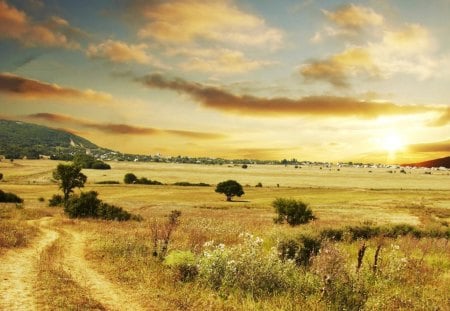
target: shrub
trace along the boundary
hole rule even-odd
[[[311,220],[315,219],[312,211],[305,202],[292,199],[277,198],[272,204],[275,210],[278,215],[279,216],[273,220],[277,223],[282,223],[285,221],[292,226],[307,223]]]
[[[154,180],[150,180],[144,177],[143,177],[139,179],[134,183],[140,184],[151,185],[162,185],[162,183],[158,181]]]
[[[40,202],[45,202],[45,198],[43,197],[39,197],[38,200]]]
[[[120,184],[120,183],[119,181],[107,180],[105,181],[101,181],[95,183],[97,184]]]
[[[124,177],[124,183],[127,184],[132,184],[136,183],[138,179],[137,179],[136,175],[135,175],[131,173],[127,173]]]
[[[0,192],[0,202],[7,203],[23,203],[23,199],[16,195],[17,194],[2,191],[1,189]]]
[[[63,196],[56,194],[49,199],[49,206],[51,207],[62,206],[64,202],[64,200]]]
[[[265,251],[260,238],[245,233],[243,243],[232,247],[227,248],[223,244],[215,245],[211,242],[207,242],[204,252],[199,260],[199,280],[206,285],[226,295],[232,292],[241,291],[246,295],[257,298],[291,290],[297,287],[300,275],[292,262],[288,261],[284,262],[278,258],[276,251],[272,249],[270,252]]]
[[[65,213],[67,213],[70,218],[98,218],[106,220],[111,220],[124,221],[132,219],[139,220],[140,217],[134,216],[128,212],[119,207],[114,206],[103,202],[97,198],[98,194],[96,191],[92,191],[85,193],[81,193],[80,196],[72,196],[67,203],[64,208]]]
[[[262,183],[260,182],[259,182],[254,186],[257,187],[263,187]]]
[[[108,164],[102,161],[96,160],[98,161],[96,161],[92,164],[90,168],[93,169],[107,170],[111,169],[111,166]]]
[[[247,164],[243,164],[242,167],[243,169],[247,169],[248,167],[248,165]]]
[[[280,241],[277,247],[279,256],[283,261],[288,260],[292,260],[299,266],[306,266],[310,264],[310,260],[312,256],[316,255],[319,251],[321,246],[321,242],[320,238],[303,235],[301,235],[295,239],[292,238]]]
[[[325,229],[320,232],[320,236],[322,240],[341,241],[343,240],[344,236],[344,230],[342,229],[326,228],[328,229]]]
[[[168,266],[176,270],[177,275],[176,276],[177,279],[183,282],[188,282],[193,280],[198,274],[198,269],[196,265],[196,257],[192,252],[188,251],[172,251],[165,257],[164,263]]]
[[[367,225],[363,225],[359,226],[352,226],[346,227],[346,230],[349,234],[350,239],[353,240],[363,239],[366,240],[379,235],[381,231],[379,227],[374,227]]]
[[[211,184],[204,183],[200,182],[202,183],[198,183],[182,182],[177,182],[173,184],[176,186],[190,186],[205,187],[209,187],[210,185]]]

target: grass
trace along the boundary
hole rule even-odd
[[[84,191],[97,191],[101,200],[143,216],[144,221],[122,223],[93,220],[68,221],[62,225],[89,234],[85,258],[114,283],[133,292],[143,305],[156,305],[161,310],[295,310],[301,309],[326,310],[355,309],[359,304],[368,310],[384,310],[405,309],[412,310],[435,309],[446,310],[450,296],[450,246],[447,238],[437,238],[431,233],[448,231],[450,218],[450,195],[447,172],[436,171],[431,175],[424,175],[422,170],[407,170],[407,174],[389,174],[386,169],[363,169],[343,168],[339,171],[316,167],[297,169],[292,167],[251,165],[246,171],[239,167],[155,163],[139,163],[113,162],[109,171],[82,170],[89,177]],[[236,278],[236,286],[227,285],[216,290],[200,277],[190,282],[180,282],[176,269],[168,266],[152,256],[151,224],[156,221],[163,222],[166,215],[176,209],[181,211],[180,223],[169,244],[169,251],[191,251],[199,261],[204,259],[207,241],[214,241],[214,245],[224,244],[224,249],[230,253],[229,260],[248,260],[248,267],[254,267],[260,277],[272,271],[259,269],[258,262],[273,263],[268,257],[281,239],[304,235],[319,236],[321,231],[333,229],[342,231],[345,238],[340,241],[323,240],[320,252],[311,258],[310,266],[295,268],[296,279],[290,279],[291,285],[267,294]],[[24,199],[23,209],[18,209],[13,205],[0,205],[1,216],[0,225],[8,224],[27,235],[31,241],[33,235],[26,220],[61,212],[46,207],[46,203],[37,200],[41,197],[47,199],[59,191],[57,185],[51,181],[51,172],[58,163],[54,161],[18,161],[13,164],[0,161],[0,168],[6,179],[0,185],[2,190],[15,193]],[[41,259],[40,272],[42,294],[39,301],[57,310],[64,303],[73,308],[85,304],[87,309],[102,309],[89,295],[87,291],[69,280],[61,266],[52,265],[51,258],[63,253],[64,245],[59,241],[47,250]],[[291,198],[308,202],[317,219],[305,225],[294,227],[273,224],[275,213],[271,203],[276,198]],[[191,186],[177,186],[172,184],[182,181],[192,184],[206,183],[212,186],[226,179],[234,179],[244,185],[245,195],[234,202],[226,202],[225,196],[215,193],[213,187]],[[128,172],[154,180],[159,180],[167,185],[154,186],[98,183],[123,179]],[[411,235],[399,236],[386,234],[401,224],[408,224],[403,229],[413,228],[422,233],[419,239]],[[243,242],[242,233],[249,233],[264,240],[260,249],[255,249]],[[349,228],[367,229],[371,236],[364,240],[357,233],[353,239]],[[367,247],[357,272],[358,253],[364,242]],[[373,268],[375,253],[380,245],[378,268],[374,274]],[[284,271],[284,265],[275,262],[274,266]],[[50,295],[62,297],[51,302]],[[251,251],[255,251],[255,257],[247,256]],[[254,187],[260,181],[265,187]],[[2,229],[0,235],[12,230]],[[235,278],[231,270],[227,277]],[[253,279],[249,269],[247,279]]]

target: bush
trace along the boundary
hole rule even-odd
[[[127,184],[132,184],[136,183],[138,179],[135,175],[131,173],[127,173],[124,177],[124,183]]]
[[[257,187],[263,187],[262,183],[260,182],[259,182],[254,186]]]
[[[40,202],[45,202],[45,198],[43,197],[39,197],[38,200]]]
[[[173,184],[176,186],[188,186],[205,187],[209,187],[210,185],[211,184],[203,183],[198,183],[182,182],[177,182]]]
[[[1,189],[0,192],[0,202],[7,203],[23,203],[23,199],[16,195],[17,194],[2,191]]]
[[[107,170],[111,169],[111,166],[108,164],[102,161],[98,161],[98,160],[96,161],[92,164],[90,168],[93,169]]]
[[[162,183],[158,181],[154,180],[150,180],[144,177],[143,177],[139,179],[134,183],[138,184],[153,185],[162,185]]]
[[[278,256],[274,249],[269,252],[265,251],[260,238],[245,233],[243,244],[227,248],[223,244],[215,245],[211,242],[207,242],[205,250],[198,263],[199,271],[199,280],[206,285],[226,295],[232,292],[242,291],[244,295],[257,298],[295,289],[298,289],[298,283],[300,276],[295,266],[291,261],[283,262]]]
[[[315,219],[312,211],[305,202],[292,199],[277,198],[272,204],[275,210],[278,215],[279,216],[273,220],[277,223],[282,223],[285,221],[292,226],[307,223],[311,220]]]
[[[300,235],[298,238],[294,239],[290,238],[279,242],[277,247],[279,256],[283,261],[288,260],[292,260],[299,266],[309,266],[311,257],[316,255],[319,251],[321,246],[321,242],[320,238],[313,237],[304,235]]]
[[[95,183],[97,184],[120,184],[120,183],[119,181],[107,180],[105,181],[101,181]]]
[[[192,252],[188,251],[171,251],[166,257],[164,261],[165,264],[176,270],[176,278],[180,281],[185,282],[193,281],[198,274],[198,269],[196,265],[196,257]]]
[[[248,167],[248,165],[247,164],[243,164],[242,167],[243,169],[247,169]]]
[[[62,206],[64,202],[64,200],[63,196],[56,194],[49,199],[49,206],[51,207]]]
[[[3,180],[3,173],[0,173],[0,181]]]
[[[138,216],[135,216],[126,211],[119,207],[114,206],[103,202],[97,198],[98,193],[94,191],[83,193],[79,196],[75,196],[71,197],[65,206],[64,210],[70,218],[98,218],[106,220],[111,220],[124,221],[132,219],[137,220],[142,219]]]

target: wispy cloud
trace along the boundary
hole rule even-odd
[[[159,62],[152,56],[147,52],[148,46],[142,43],[140,44],[128,44],[122,41],[108,39],[108,40],[98,44],[90,44],[86,52],[87,56],[92,58],[96,58],[105,59],[112,62],[123,63],[130,62],[134,62],[142,64],[151,64],[161,66]]]
[[[322,10],[326,17],[338,26],[351,31],[358,32],[362,30],[367,27],[374,26],[379,26],[383,24],[384,20],[383,16],[375,12],[372,8],[351,4],[340,7],[334,11]]]
[[[248,95],[236,95],[228,91],[219,88],[186,81],[180,78],[168,79],[159,74],[153,74],[136,79],[138,81],[151,88],[167,89],[187,94],[204,106],[229,113],[248,115],[263,115],[272,117],[279,116],[305,115],[316,116],[345,117],[374,118],[384,116],[411,114],[433,111],[442,112],[443,108],[436,108],[424,106],[400,105],[393,103],[387,103],[368,101],[364,101],[349,97],[321,96],[311,96],[298,99],[293,99],[281,97],[277,98],[265,98]]]
[[[19,10],[5,1],[1,0],[0,3],[0,38],[16,40],[26,46],[40,46],[61,47],[71,49],[75,49],[81,47],[75,39],[84,33],[75,27],[70,26],[69,22],[59,17],[54,16],[46,22],[40,23],[35,22],[23,11]]]
[[[8,73],[0,73],[0,93],[16,96],[27,99],[53,98],[52,97],[64,99],[82,99],[92,101],[111,101],[113,97],[109,94],[95,91],[89,89],[85,90],[80,90],[72,88],[60,86],[56,84],[52,84],[40,81],[22,77]]]
[[[413,152],[426,152],[424,153],[431,152],[450,152],[450,139],[442,141],[425,143],[416,144],[412,144],[407,147],[408,151]]]
[[[348,87],[349,83],[348,79],[359,74],[364,73],[370,76],[376,76],[379,72],[379,68],[375,65],[371,55],[367,49],[363,48],[351,48],[325,59],[319,60],[313,60],[312,62],[302,65],[300,69],[300,72],[307,81],[321,80],[326,81],[337,87]]]
[[[195,71],[199,72],[223,74],[246,73],[266,66],[273,65],[273,62],[253,59],[248,59],[243,52],[235,50],[225,49],[175,49],[171,54],[183,56],[187,58],[180,66],[184,71]]]
[[[170,1],[135,1],[134,13],[143,17],[144,24],[139,30],[138,35],[142,38],[152,38],[164,43],[188,43],[196,41],[205,40],[243,45],[266,46],[273,48],[280,46],[283,40],[283,35],[281,30],[268,26],[263,18],[245,12],[236,6],[232,0],[225,0],[197,1],[191,0],[174,0]]]
[[[97,130],[101,132],[109,134],[122,135],[148,136],[155,135],[168,135],[194,139],[223,139],[225,135],[214,133],[181,130],[146,127],[125,124],[107,123],[101,123],[85,119],[75,118],[64,114],[44,113],[38,113],[32,114],[26,116],[27,119],[38,120],[62,124],[70,124],[75,126]]]

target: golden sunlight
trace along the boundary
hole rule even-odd
[[[394,153],[404,148],[405,144],[404,140],[401,136],[396,133],[390,132],[381,139],[380,143],[382,148],[390,153]]]

